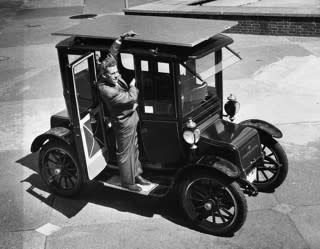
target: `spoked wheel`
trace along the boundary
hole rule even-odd
[[[77,194],[80,190],[83,183],[83,179],[80,167],[76,156],[71,146],[68,145],[59,141],[53,141],[48,143],[41,149],[39,161],[40,165],[40,173],[42,178],[51,191],[57,194],[64,196],[71,196]]]
[[[261,142],[262,150],[264,157],[263,164],[257,166],[257,173],[256,180],[252,183],[257,187],[259,191],[264,191],[268,192],[273,190],[281,185],[285,179],[287,175],[288,171],[288,160],[285,152],[282,147],[277,141],[272,138],[261,137]]]
[[[180,201],[183,209],[187,217],[192,224],[205,232],[216,235],[227,235],[232,234],[241,228],[246,218],[247,212],[247,203],[244,195],[237,182],[228,183],[224,178],[220,178],[217,176],[213,176],[209,174],[200,174],[198,175],[189,177],[181,183]]]

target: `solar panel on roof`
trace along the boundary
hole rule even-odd
[[[209,38],[237,24],[237,22],[229,21],[211,20],[180,18],[146,16],[138,16],[110,15],[106,15],[93,20],[88,20],[84,21],[79,24],[69,28],[53,33],[53,35],[74,36],[78,37],[95,38],[115,39],[125,32],[132,30],[138,34],[137,36],[128,39],[138,42],[147,42],[160,44],[175,45],[187,47],[192,47]]]

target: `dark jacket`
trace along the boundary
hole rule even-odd
[[[101,96],[109,111],[110,116],[112,120],[122,120],[127,117],[131,115],[135,112],[139,92],[137,88],[133,86],[128,86],[126,82],[120,77],[117,86],[112,82],[104,81],[101,75],[99,81],[99,89]],[[120,39],[115,40],[109,50],[108,56],[112,56],[116,60],[119,53],[119,50],[121,46],[122,42],[121,37]]]
[[[99,89],[102,99],[108,108],[111,119],[121,120],[130,115],[135,111],[138,98],[138,94],[139,92],[137,88],[133,86],[129,87],[122,79],[119,79],[119,85],[114,85],[111,83],[99,83]]]

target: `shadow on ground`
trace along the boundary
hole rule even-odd
[[[185,220],[179,207],[173,192],[164,197],[159,198],[155,197],[140,195],[107,187],[97,181],[93,181],[85,185],[79,195],[69,198],[64,198],[51,193],[40,177],[38,166],[38,153],[34,153],[17,160],[17,163],[34,171],[35,172],[21,182],[28,182],[31,186],[26,191],[39,200],[62,214],[68,218],[71,218],[76,215],[89,203],[103,206],[117,210],[121,212],[128,212],[147,217],[152,217],[157,214],[174,223],[194,230],[197,230]],[[229,237],[234,235],[228,235]]]

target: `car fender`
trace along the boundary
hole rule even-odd
[[[32,143],[31,148],[31,152],[35,152],[38,151],[47,140],[56,139],[60,140],[67,143],[68,145],[72,144],[73,140],[72,132],[68,129],[64,127],[55,127],[53,128],[52,128],[46,132],[36,137]]]
[[[257,129],[260,134],[261,134],[261,132],[265,133],[275,138],[282,138],[283,134],[282,133],[278,128],[271,124],[265,121],[257,119],[248,119],[250,120],[246,120],[239,123],[239,125],[241,125]]]
[[[235,179],[240,177],[241,173],[240,169],[236,165],[229,161],[222,158],[211,155],[201,157],[198,161],[183,168],[177,173],[177,178],[181,178],[182,177],[186,174],[192,174],[192,172],[197,171],[203,169],[210,170],[214,170],[229,178]]]

